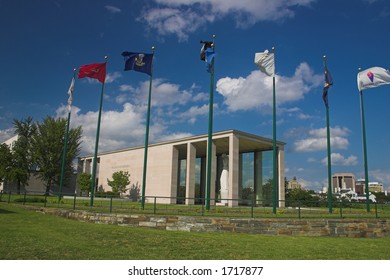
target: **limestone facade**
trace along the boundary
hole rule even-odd
[[[156,198],[158,203],[173,204],[178,204],[179,188],[185,189],[182,202],[189,205],[196,203],[196,198],[204,198],[204,191],[207,156],[207,135],[200,135],[149,145],[147,163],[145,192],[146,202],[153,202]],[[272,152],[272,140],[263,137],[234,130],[213,133],[212,142],[211,179],[210,194],[211,204],[217,203],[220,185],[221,163],[222,158],[227,156],[228,166],[228,192],[227,202],[229,206],[235,206],[239,204],[242,173],[242,169],[240,157],[242,153],[253,153],[255,159],[264,152]],[[98,154],[97,183],[97,189],[108,191],[111,190],[107,183],[107,179],[111,180],[113,172],[122,171],[129,171],[131,184],[142,185],[144,154],[144,146]],[[278,200],[284,200],[284,143],[277,141]],[[256,192],[256,188],[264,183],[263,174],[263,164],[261,160],[254,160],[256,182],[261,184],[253,184]],[[79,158],[79,172],[91,173],[93,155]],[[284,206],[281,201],[280,206]]]

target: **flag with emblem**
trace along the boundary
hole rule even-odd
[[[89,78],[100,80],[99,81],[103,84],[104,84],[106,76],[106,63],[99,63],[97,64],[92,64],[81,66],[79,70],[78,78],[90,77]]]
[[[254,62],[259,68],[261,71],[269,76],[274,76],[275,74],[275,68],[274,57],[274,53],[271,53],[267,50],[263,51],[265,52],[255,53],[255,57]]]
[[[373,67],[368,69],[367,69],[358,73],[357,78],[358,87],[359,91],[360,91],[364,90],[368,88],[372,88],[387,84],[390,84],[390,71],[386,69],[379,67]]]
[[[151,76],[152,74],[152,68],[153,58],[154,54],[131,52],[123,51],[122,55],[125,59],[125,66],[124,70],[127,71],[132,70],[145,73]]]
[[[323,91],[323,95],[322,95],[325,106],[328,107],[328,90],[331,85],[333,85],[333,80],[331,75],[326,66],[325,66],[324,70],[325,80]]]

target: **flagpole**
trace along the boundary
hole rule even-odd
[[[68,140],[69,128],[71,113],[71,104],[68,104],[68,114],[66,128],[64,142],[63,153],[61,171],[60,182],[60,186],[58,198],[58,202],[60,202],[62,197],[63,183],[64,179],[65,167],[66,158],[67,150],[67,144]],[[73,78],[72,82],[76,81],[75,80],[76,74],[76,68],[74,68]]]
[[[327,148],[328,168],[328,206],[329,212],[331,215],[332,211],[332,184],[331,165],[331,153],[330,134],[329,115],[329,108],[328,103],[325,104],[326,110],[326,118],[327,138]],[[327,71],[326,58],[325,54],[323,57],[325,71]],[[326,72],[325,75],[327,75]]]
[[[365,120],[364,111],[364,107],[363,92],[364,91],[360,90],[360,96],[361,114],[362,130],[363,146],[364,162],[365,182],[366,202],[366,206],[367,212],[370,212],[369,193],[369,189],[368,172],[367,153],[366,139]],[[359,70],[361,70],[360,67]]]
[[[147,113],[146,124],[145,140],[144,147],[144,158],[143,169],[142,190],[141,206],[143,210],[145,206],[145,202],[146,182],[147,165],[148,149],[148,145],[149,139],[148,141],[149,135],[150,118],[151,104],[151,99],[152,81],[153,67],[153,63],[152,61],[150,80],[149,88],[148,101]],[[153,56],[154,54],[155,48],[153,45],[152,50]]]
[[[277,71],[274,71],[273,76],[273,213],[276,214],[277,200],[277,156],[276,137],[276,95],[275,76],[275,72]],[[272,47],[272,52],[275,53],[275,47]]]
[[[99,140],[100,128],[101,116],[102,106],[104,91],[105,79],[102,84],[100,100],[100,104],[99,108],[98,119],[96,135],[95,149],[94,154],[93,164],[92,175],[92,181],[90,199],[90,207],[92,207],[93,206],[94,194],[96,186],[96,177],[97,161],[97,157]],[[108,56],[105,56],[105,64],[107,64],[107,62]]]
[[[207,152],[207,171],[206,176],[207,174],[206,181],[206,196],[205,198],[206,210],[210,210],[210,206],[211,184],[211,173],[212,167],[211,169],[212,159],[212,142],[213,120],[213,113],[214,85],[214,60],[213,58],[211,64],[210,83],[210,87],[209,110],[209,118],[208,129]],[[213,35],[213,42],[212,47],[215,52],[215,39],[216,35]]]

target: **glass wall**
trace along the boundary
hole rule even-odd
[[[239,177],[238,196],[240,200],[239,205],[251,205],[254,199],[256,200],[256,204],[260,206],[272,206],[272,193],[273,167],[272,150],[265,151],[261,151],[241,153],[239,160]],[[196,157],[195,174],[195,204],[200,204],[204,203],[205,196],[206,174],[206,157]],[[179,159],[178,174],[177,204],[185,204],[186,190],[186,179],[187,159]],[[220,180],[223,167],[223,162],[222,155],[217,155],[216,177],[216,182],[215,195],[217,202],[221,202],[221,184]]]
[[[270,151],[261,151],[242,153],[240,154],[239,191],[239,199],[241,199],[240,204],[245,205],[251,205],[254,198],[256,199],[256,204],[264,206],[272,206],[272,187],[273,173],[272,162],[273,164],[272,155],[272,150]]]

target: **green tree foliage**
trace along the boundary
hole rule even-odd
[[[55,119],[49,116],[43,120],[43,122],[37,125],[37,130],[32,140],[32,144],[33,158],[39,169],[38,176],[45,184],[47,194],[53,185],[59,185],[62,162],[62,156],[64,143],[66,124],[66,120],[62,118]],[[79,154],[81,141],[82,131],[81,127],[80,127],[70,129],[68,136],[67,151],[65,163],[65,181],[73,171],[72,166],[72,162],[77,155]]]
[[[129,181],[130,174],[126,171],[117,171],[112,174],[112,179],[114,180],[110,181],[108,178],[107,181],[108,185],[112,188],[112,192],[116,193],[122,193],[126,192],[126,185],[127,187],[130,183],[130,179]]]
[[[12,160],[11,167],[9,173],[9,180],[17,184],[17,193],[20,193],[21,187],[27,185],[30,174],[31,168],[33,164],[32,150],[31,146],[32,140],[36,132],[36,126],[33,122],[33,118],[29,117],[26,119],[18,120],[14,120],[13,125],[14,123],[15,133],[19,136],[15,143],[11,146]]]
[[[0,182],[2,182],[7,181],[9,176],[12,162],[12,154],[10,149],[8,145],[4,144],[1,144],[0,147]]]
[[[79,186],[81,191],[84,192],[90,192],[92,183],[92,178],[91,174],[89,174],[84,172],[82,173],[81,173],[77,179],[77,182]]]
[[[311,190],[306,190],[301,188],[297,188],[295,189],[289,190],[286,194],[286,206],[291,206],[296,207],[300,205],[301,206],[308,206],[306,207],[315,206],[319,206],[320,198],[319,196],[315,195],[315,192]]]

